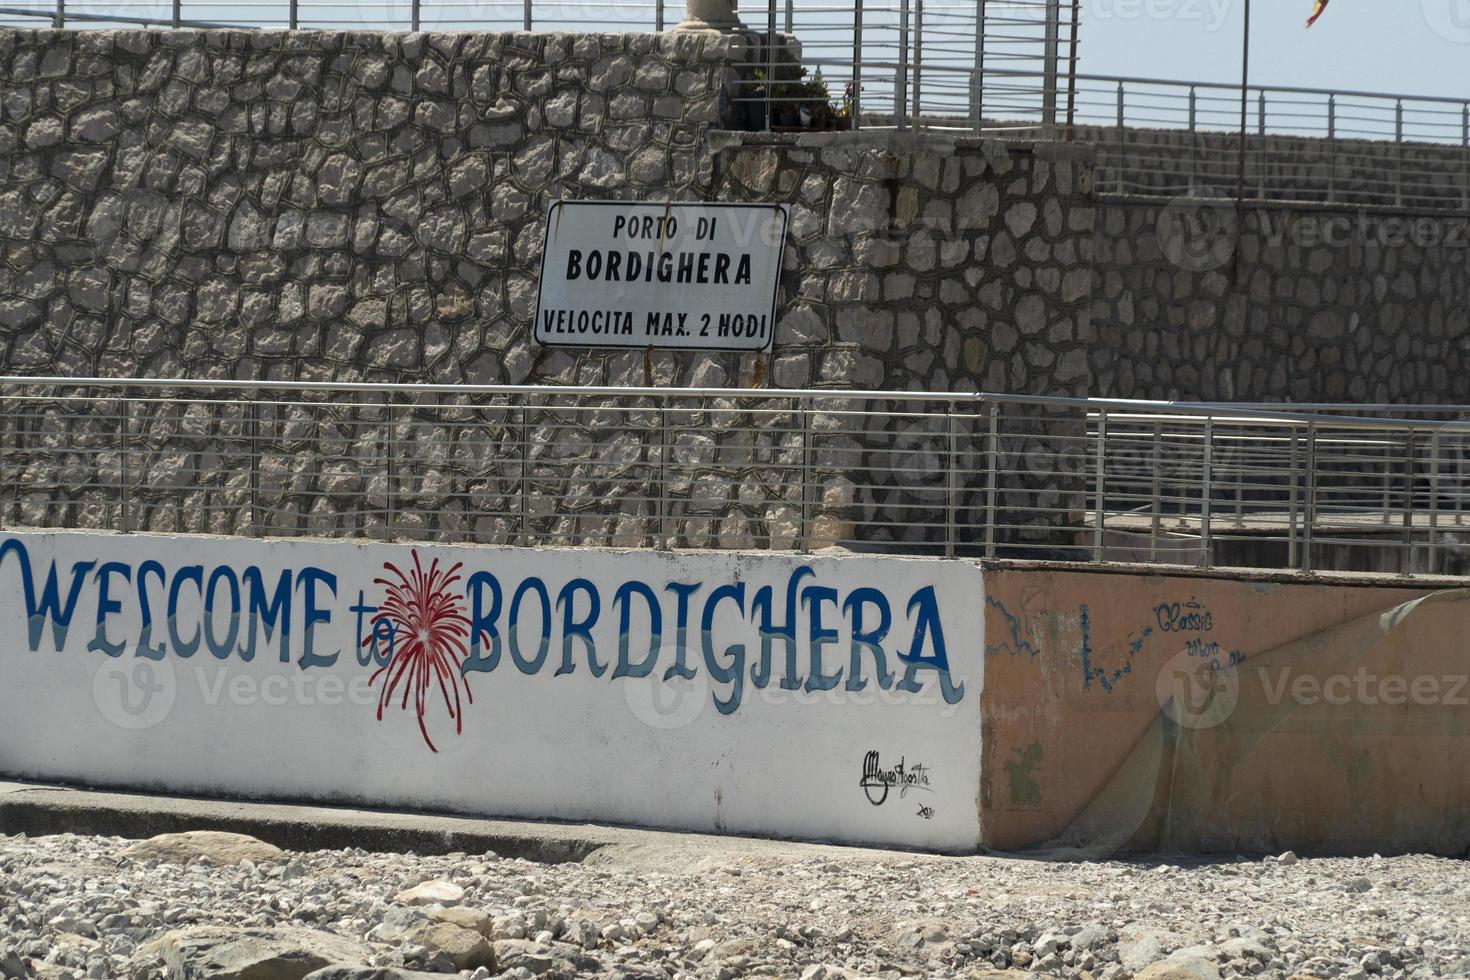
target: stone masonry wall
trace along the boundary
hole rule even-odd
[[[725,132],[732,79],[749,39],[711,35],[396,35],[332,33],[0,31],[0,358],[7,373],[293,380],[882,388],[1084,394],[1093,220],[1087,151],[1067,147],[860,133],[776,137]],[[790,543],[802,529],[830,539],[931,542],[945,502],[937,455],[951,442],[934,415],[910,427],[895,415],[868,413],[874,430],[813,435],[806,490],[793,417],[766,417],[769,434],[697,410],[627,415],[632,431],[611,431],[604,404],[580,413],[369,404],[321,410],[301,405],[207,407],[185,397],[111,400],[83,410],[40,397],[15,415],[3,486],[20,489],[0,517],[36,524],[357,535],[390,532],[459,540],[751,546]],[[756,355],[542,349],[530,337],[546,206],[558,198],[780,200],[793,207],[774,352]],[[1005,451],[1035,450],[1045,426],[1021,418]],[[898,444],[905,450],[866,470],[862,450]],[[1055,504],[1057,481],[1042,476],[1026,490]],[[982,422],[971,418],[961,448],[971,450]],[[660,482],[661,461],[677,462],[678,475]]]
[[[1097,342],[1090,352],[1091,393],[1098,396],[1198,400],[1463,404],[1470,400],[1470,215],[1285,204],[1248,206],[1237,253],[1234,205],[1177,199],[1173,202],[1099,200],[1092,319]]]

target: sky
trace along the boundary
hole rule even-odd
[[[1470,0],[1333,0],[1317,24],[1309,30],[1303,26],[1312,9],[1312,0],[1254,0],[1252,6],[1251,75],[1254,83],[1470,98]],[[1238,82],[1245,0],[1083,0],[1079,70],[1085,73]]]

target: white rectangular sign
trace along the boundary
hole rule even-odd
[[[887,558],[461,547],[72,532],[0,532],[0,774],[172,791],[405,806],[502,816],[601,821],[966,851],[978,847],[982,661],[981,572],[965,562]]]
[[[774,337],[777,291],[788,218],[786,204],[646,203],[599,201],[555,201],[548,212],[535,331],[536,340],[545,345],[757,351],[769,349]]]

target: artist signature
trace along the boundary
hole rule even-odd
[[[903,756],[895,767],[883,768],[878,750],[871,750],[866,753],[859,785],[864,791],[869,801],[875,806],[882,805],[887,799],[892,788],[898,787],[900,799],[906,797],[910,790],[933,792],[930,782],[930,770],[922,764],[907,765]]]

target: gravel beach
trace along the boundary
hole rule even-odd
[[[539,976],[628,978],[1060,976],[1106,978],[1453,976],[1470,974],[1470,876],[1463,861],[1422,856],[1349,859],[1168,859],[1066,864],[1010,857],[957,858],[730,839],[711,845],[606,848],[580,863],[541,864],[487,854],[421,856],[348,850],[290,854],[248,837],[205,833],[156,838],[147,843],[91,836],[0,837],[0,975],[21,978],[202,977],[268,980],[313,976],[314,980],[390,980],[422,973],[517,979]]]

